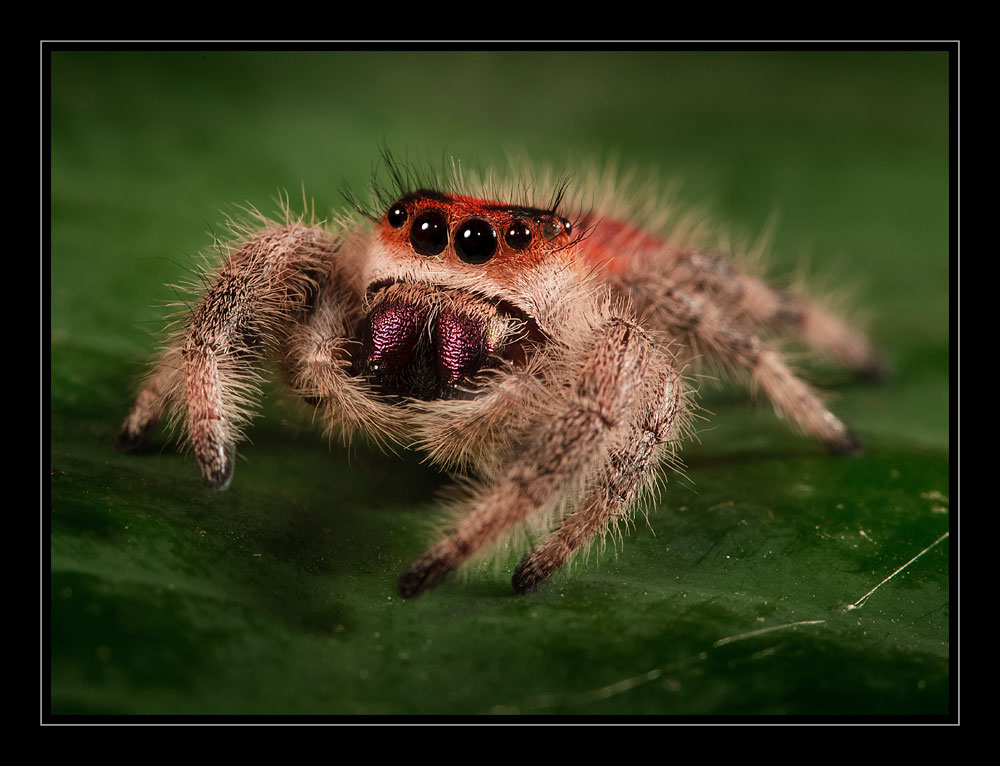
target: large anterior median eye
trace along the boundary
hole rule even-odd
[[[491,225],[483,219],[472,219],[462,224],[455,233],[455,250],[461,260],[471,264],[482,264],[489,260],[497,250],[497,234]]]
[[[440,254],[446,246],[448,241],[448,231],[446,222],[442,214],[436,211],[428,211],[417,216],[410,229],[410,240],[414,249],[418,254],[431,256]]]

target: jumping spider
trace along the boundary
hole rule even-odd
[[[423,448],[432,462],[461,475],[467,488],[446,534],[405,568],[396,585],[400,596],[412,597],[435,585],[480,551],[525,525],[540,533],[540,542],[517,565],[512,580],[516,593],[530,593],[581,548],[632,513],[687,430],[693,404],[681,371],[688,364],[742,380],[763,391],[779,415],[838,454],[859,451],[860,441],[791,370],[764,336],[795,336],[817,352],[853,370],[877,376],[883,363],[864,335],[815,303],[770,287],[719,257],[693,246],[678,233],[598,208],[565,218],[566,186],[553,187],[552,203],[542,207],[502,201],[496,192],[437,191],[417,185],[407,173],[390,165],[396,188],[392,196],[377,185],[377,207],[325,226],[291,218],[244,230],[152,370],[118,436],[117,446],[127,452],[138,448],[165,413],[180,423],[209,489],[225,490],[233,477],[235,450],[257,394],[255,385],[266,358],[277,360],[293,391],[311,403],[329,428]]]

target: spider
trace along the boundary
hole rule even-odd
[[[413,597],[440,583],[472,558],[527,527],[536,542],[513,571],[512,586],[519,595],[533,591],[580,550],[632,517],[692,429],[693,389],[683,371],[703,369],[750,384],[770,400],[778,415],[837,454],[856,453],[862,443],[794,372],[769,338],[792,337],[847,368],[876,377],[885,370],[881,357],[864,335],[818,304],[771,286],[691,241],[683,225],[663,226],[639,210],[623,215],[608,194],[571,214],[567,183],[552,184],[542,206],[511,191],[501,195],[498,185],[426,184],[387,157],[392,188],[376,182],[374,200],[324,225],[293,216],[243,226],[152,368],[117,436],[118,449],[136,451],[164,416],[180,425],[207,487],[224,491],[233,478],[237,444],[250,419],[264,362],[274,359],[290,386],[333,432],[366,434],[385,445],[403,444],[425,451],[430,462],[457,475],[461,490],[439,539],[406,566],[395,585],[401,597]]]

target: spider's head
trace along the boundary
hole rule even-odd
[[[361,331],[363,346],[358,367],[389,393],[429,399],[468,394],[472,378],[485,367],[523,363],[528,346],[544,340],[546,318],[564,291],[576,239],[573,223],[553,210],[493,202],[421,189],[402,196],[378,219],[366,265],[366,317]]]

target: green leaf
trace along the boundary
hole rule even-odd
[[[944,53],[112,53],[64,51],[51,54],[51,223],[49,688],[52,714],[355,714],[944,715],[952,711],[950,656],[949,242],[948,55]],[[620,157],[682,181],[680,199],[695,207],[707,201],[727,234],[760,231],[775,208],[782,212],[771,259],[776,274],[791,272],[805,255],[816,273],[835,272],[863,288],[855,300],[894,367],[885,383],[859,382],[826,367],[807,370],[868,444],[860,458],[834,458],[793,433],[741,390],[702,385],[706,420],[647,517],[529,597],[514,597],[508,580],[520,550],[496,567],[478,567],[413,602],[394,596],[395,577],[425,544],[445,480],[412,454],[391,457],[365,447],[330,445],[296,405],[270,389],[227,493],[204,491],[192,461],[161,432],[142,455],[118,455],[111,444],[159,330],[175,295],[165,284],[181,282],[235,203],[268,210],[279,189],[305,190],[320,212],[341,208],[341,188],[363,191],[382,140],[400,153],[489,165],[516,143],[538,160],[562,163],[567,152]]]

